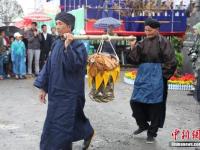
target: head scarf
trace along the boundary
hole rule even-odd
[[[144,24],[146,25],[144,26],[151,26],[149,27],[156,29],[154,28],[159,28],[160,27],[160,23],[156,20],[151,18],[147,18],[149,19],[146,19]]]
[[[61,12],[57,14],[55,18],[56,21],[59,20],[63,22],[68,25],[71,25],[72,27],[72,31],[74,28],[75,22],[75,18],[72,14],[65,12]]]

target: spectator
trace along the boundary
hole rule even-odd
[[[13,73],[15,74],[15,78],[17,79],[21,78],[19,79],[25,78],[26,70],[26,64],[25,66],[26,58],[26,51],[25,46],[22,40],[22,35],[18,32],[14,34],[15,40],[12,44],[11,47],[11,58],[13,65]]]
[[[1,31],[1,35],[3,39],[3,43],[5,47],[6,45],[6,50],[8,48],[9,44],[9,38],[6,36],[5,31]]]
[[[4,63],[5,67],[5,71],[7,75],[7,78],[10,78],[12,74],[12,69],[11,54],[11,45],[14,41],[15,40],[13,35],[12,35],[10,36],[9,37],[9,48],[7,52],[7,60],[5,64]]]
[[[113,12],[112,8],[114,4],[114,1],[112,0],[105,0],[103,4],[103,5],[102,17],[112,17],[113,16]]]
[[[32,75],[33,71],[32,73],[32,66],[33,56],[35,60],[35,75],[37,76],[39,73],[39,67],[40,51],[41,53],[40,46],[40,40],[41,40],[39,36],[39,32],[37,30],[37,24],[36,22],[32,22],[32,26],[30,30],[28,30],[25,34],[25,38],[27,38],[28,42],[28,74],[31,75]]]
[[[6,52],[8,44],[8,40],[5,35],[5,31],[1,31],[0,34],[0,80],[3,80],[5,75],[4,64],[4,60],[6,55],[5,51]]]
[[[40,59],[40,70],[41,70],[46,61],[47,58],[50,50],[51,48],[52,41],[52,37],[51,34],[47,33],[47,27],[44,23],[41,27],[42,29],[42,33],[40,35],[40,40],[41,38],[40,45],[41,50]]]
[[[52,41],[53,42],[57,39],[58,35],[57,34],[56,28],[54,27],[51,28]]]
[[[176,4],[176,9],[181,10],[187,9],[186,8],[186,4],[185,6],[182,0],[181,0],[179,4],[177,6]]]
[[[26,37],[24,36],[26,35],[23,35],[22,40],[24,42],[26,50],[26,60],[28,60],[28,41]],[[28,61],[26,61],[26,72],[28,72]]]

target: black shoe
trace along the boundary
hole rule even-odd
[[[194,96],[195,93],[193,93],[195,92],[191,90],[191,92],[190,90],[188,94],[187,92],[187,96]]]
[[[148,144],[151,144],[155,142],[155,138],[152,136],[148,136],[146,140],[147,145]]]
[[[137,135],[141,133],[146,130],[147,130],[147,128],[143,129],[139,128],[137,130],[132,133],[135,135]]]
[[[90,145],[92,139],[94,135],[94,130],[93,132],[88,139],[84,140],[82,148],[82,150],[87,150]]]

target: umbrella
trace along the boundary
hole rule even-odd
[[[107,18],[104,18],[97,20],[95,24],[94,25],[95,28],[99,28],[106,29],[110,26],[113,26],[115,28],[120,27],[121,23],[120,21],[114,18],[110,17],[105,17]]]
[[[33,20],[28,19],[24,19],[19,21],[18,21],[14,23],[15,26],[22,29],[31,25],[32,21]]]
[[[0,27],[3,26],[5,26],[5,24],[1,22],[0,23]]]
[[[15,26],[2,26],[1,28],[0,26],[0,31],[5,31],[6,35],[11,36],[9,35],[14,35],[15,32],[21,32],[19,33],[23,34],[23,30],[19,28],[18,28]]]
[[[45,13],[41,11],[36,11],[34,12],[33,12],[24,17],[24,19],[28,19],[33,21],[36,22],[40,22],[49,21],[53,19],[50,17]]]

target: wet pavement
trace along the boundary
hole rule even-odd
[[[179,129],[180,131],[187,130],[190,132],[190,140],[192,137],[192,131],[200,128],[200,107],[192,96],[187,96],[188,91],[169,91],[169,94],[167,104],[167,114],[164,128],[159,129],[158,136],[154,144],[146,144],[146,132],[136,136],[133,136],[132,132],[138,128],[134,119],[131,115],[131,109],[129,104],[129,100],[132,92],[132,86],[125,83],[121,80],[115,85],[115,100],[108,103],[99,103],[91,101],[88,96],[89,90],[86,83],[86,100],[85,112],[95,130],[95,135],[90,148],[92,150],[192,150],[196,148],[187,148],[183,147],[179,148],[169,146],[169,142],[173,140],[172,133],[175,129]],[[33,79],[19,80],[9,79],[11,80],[6,80],[0,81],[0,150],[39,150],[39,145],[40,137],[46,113],[47,105],[41,104],[38,100],[38,89],[33,87]],[[82,141],[74,143],[73,150],[80,150],[81,148]],[[181,140],[181,132],[178,136],[178,140]]]

